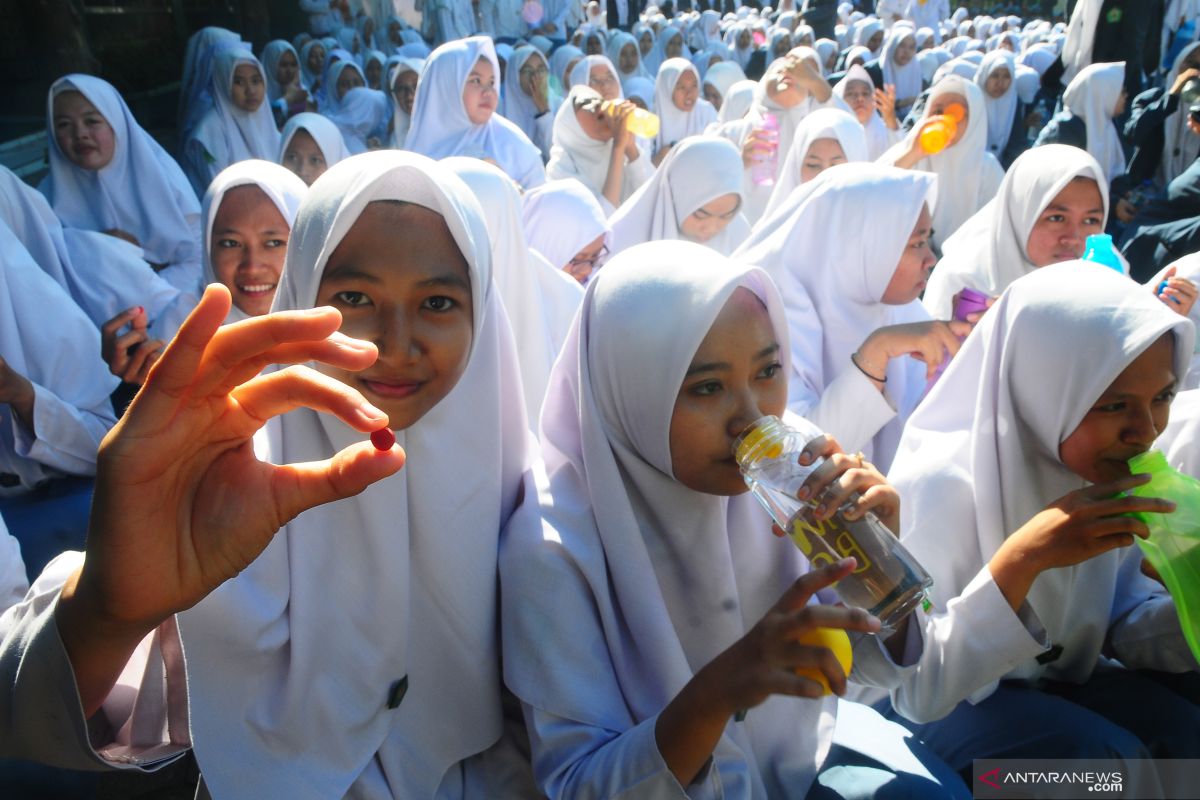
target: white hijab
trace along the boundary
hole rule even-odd
[[[191,728],[195,752],[213,796],[433,797],[450,767],[493,744],[501,734],[496,562],[499,532],[517,503],[527,462],[527,429],[511,332],[491,278],[490,250],[482,211],[466,186],[449,170],[418,154],[378,150],[340,162],[314,183],[297,217],[273,310],[313,308],[327,260],[370,201],[401,201],[420,205],[442,215],[469,267],[474,331],[466,370],[451,392],[412,426],[395,434],[409,457],[404,470],[348,499],[310,509],[291,521],[246,570],[178,619],[188,667]],[[261,435],[267,461],[286,463],[322,460],[364,436],[331,416],[300,409],[270,420]],[[388,710],[389,687],[405,676],[409,687],[398,709]]]
[[[684,58],[671,58],[663,62],[658,71],[655,86],[655,106],[661,121],[660,129],[654,139],[654,147],[656,151],[666,146],[680,142],[687,137],[702,134],[708,125],[716,121],[717,115],[715,108],[700,95],[690,112],[681,110],[674,103],[672,96],[677,83],[685,72],[690,72],[695,77],[698,93],[701,89],[699,73],[691,62]]]
[[[621,733],[658,714],[702,666],[745,634],[808,567],[795,546],[767,534],[771,522],[749,493],[729,498],[697,493],[674,479],[668,435],[676,395],[698,347],[734,290],[744,285],[767,306],[787,369],[787,334],[778,292],[761,270],[744,267],[702,246],[679,241],[642,244],[619,255],[591,287],[552,377],[542,421],[542,443],[548,477],[541,517],[521,513],[507,532],[502,551],[504,666],[506,682],[523,701],[549,714]],[[832,696],[813,701],[775,695],[750,711],[745,724],[729,725],[713,752],[714,780],[729,797],[803,796],[830,745],[837,704]],[[579,620],[590,620],[584,631],[602,630],[603,642],[580,631]]]
[[[83,310],[97,328],[135,304],[144,307],[155,336],[171,336],[192,307],[196,297],[184,294],[153,271],[143,258],[140,248],[108,234],[75,228],[64,228],[44,196],[5,167],[0,166],[0,216],[40,268],[58,283]]]
[[[998,49],[987,54],[979,66],[974,77],[974,82],[983,94],[988,123],[987,130],[987,150],[998,158],[1002,155],[1011,134],[1018,104],[1017,87],[1017,70],[1012,53],[1006,50]],[[999,98],[993,98],[986,92],[986,83],[991,74],[998,69],[1007,69],[1011,79],[1009,87],[1005,94]]]
[[[684,219],[711,201],[729,194],[738,195],[739,207],[735,216],[723,230],[703,245],[727,256],[733,252],[750,233],[750,226],[739,210],[742,200],[741,153],[725,138],[714,136],[696,136],[686,139],[670,151],[651,179],[644,184],[611,217],[613,253],[618,253],[643,242],[664,240],[687,239],[679,228]]]
[[[996,196],[944,243],[942,258],[933,272],[923,298],[926,309],[937,319],[949,319],[953,310],[953,298],[962,288],[970,288],[992,296],[998,295],[1014,281],[1037,268],[1027,254],[1027,242],[1035,224],[1050,203],[1076,176],[1096,180],[1103,203],[1102,219],[1108,218],[1108,184],[1098,163],[1085,151],[1073,146],[1053,144],[1030,149],[1015,160],[1006,175]]]
[[[389,114],[389,102],[386,92],[361,86],[349,89],[339,101],[336,109],[328,109],[323,112],[338,128],[344,140],[347,149],[352,155],[366,152],[370,147],[369,140],[374,136],[382,139],[386,131]]]
[[[116,89],[102,79],[86,75],[72,74],[55,81],[48,94],[47,114],[49,173],[40,188],[65,226],[97,231],[120,229],[135,235],[149,262],[174,264],[200,260],[199,201],[182,170],[174,159],[139,125]],[[97,171],[84,170],[71,162],[59,147],[53,133],[53,98],[63,91],[80,91],[98,110],[114,130],[114,156],[108,165]]]
[[[621,78],[613,62],[607,57],[603,55],[589,55],[580,59],[572,69],[568,77],[567,91],[578,85],[590,86],[590,73],[592,68],[598,66],[606,68],[617,83],[619,100],[624,98]]]
[[[284,40],[280,39],[269,42],[264,48],[261,60],[266,80],[267,94],[268,99],[273,102],[284,97],[285,86],[280,85],[277,76],[279,61],[286,52],[291,52],[299,65],[299,56],[292,44]],[[301,77],[298,72],[297,80]]]
[[[711,85],[721,97],[723,106],[728,97],[730,89],[737,83],[741,81],[746,81],[745,73],[737,63],[730,61],[722,61],[713,65],[706,70],[702,84],[702,90],[704,84]]]
[[[1182,380],[1193,346],[1194,326],[1127,278],[1088,262],[1073,261],[1042,268],[1014,282],[980,321],[940,380],[908,422],[889,478],[903,496],[903,543],[934,578],[931,594],[936,607],[945,608],[975,577],[1007,538],[1056,499],[1087,484],[1059,460],[1059,445],[1074,432],[1095,401],[1135,358],[1167,331],[1174,331],[1176,371]],[[1097,663],[1113,616],[1118,573],[1128,553],[1141,560],[1135,549],[1109,551],[1075,566],[1042,571],[1026,597],[1051,642],[1062,646],[1062,658],[1043,666],[1032,660],[1015,665],[1007,677],[1034,680],[1040,677],[1077,683],[1087,680]],[[1148,594],[1162,588],[1138,575]]]
[[[503,112],[505,117],[516,125],[533,141],[536,133],[536,119],[538,112],[533,100],[521,87],[520,69],[531,58],[539,60],[549,69],[545,58],[540,51],[528,44],[517,48],[508,62],[504,80],[504,95]],[[546,99],[552,104],[554,99],[552,95]]]
[[[912,28],[897,26],[890,31],[883,46],[879,58],[885,84],[895,85],[896,98],[917,98],[924,89],[920,61],[914,56],[905,66],[899,66],[894,60],[896,48],[906,39],[915,37]]]
[[[662,65],[668,58],[666,51],[666,45],[678,35],[683,43],[679,57],[686,57],[690,54],[681,30],[673,26],[667,26],[658,33],[654,46],[644,59],[644,64],[649,75],[656,77]]]
[[[279,161],[282,162],[284,154],[297,131],[303,130],[311,136],[321,151],[327,166],[330,167],[350,156],[341,132],[333,121],[322,115],[314,112],[302,112],[289,119],[282,130]]]
[[[411,71],[419,77],[423,67],[423,62],[419,59],[397,57],[396,61],[388,71],[387,82],[388,99],[392,110],[392,124],[391,147],[397,149],[404,149],[411,123],[411,115],[403,110],[394,98],[394,93],[396,82],[401,75]]]
[[[1091,64],[1081,69],[1065,90],[1062,103],[1074,115],[1084,120],[1087,132],[1087,149],[1101,165],[1109,181],[1125,174],[1127,165],[1119,134],[1113,121],[1113,113],[1124,86],[1125,62]]]
[[[995,196],[1004,174],[996,158],[987,152],[987,113],[982,91],[971,81],[952,74],[938,82],[930,92],[923,116],[904,140],[893,147],[880,158],[881,163],[892,164],[908,150],[910,139],[918,134],[936,100],[943,94],[954,93],[967,98],[969,119],[966,131],[958,143],[917,162],[912,169],[934,173],[939,176],[938,204],[932,209],[934,220],[934,242],[940,247],[961,225]]]
[[[573,278],[532,250],[526,240],[522,217],[522,199],[513,181],[497,168],[478,159],[453,157],[442,161],[465,182],[475,195],[485,215],[495,268],[494,279],[512,326],[519,358],[528,422],[536,430],[551,368],[567,336],[571,323],[582,301],[583,289]]]
[[[553,126],[550,158],[546,168],[547,177],[552,180],[575,177],[599,199],[608,172],[613,144],[612,140],[600,142],[590,137],[579,124],[575,111],[576,98],[593,98],[598,101],[601,96],[585,84],[573,87],[556,113]],[[623,171],[621,197],[622,203],[632,195],[639,185],[628,163]]]
[[[1177,177],[1192,164],[1200,153],[1200,138],[1193,134],[1187,126],[1188,110],[1180,104],[1179,108],[1165,120],[1163,125],[1164,139],[1164,147],[1158,171],[1161,183],[1164,187]],[[1183,48],[1177,57],[1164,85],[1169,88],[1174,85],[1188,57],[1200,47],[1200,42],[1195,42]]]
[[[279,149],[280,137],[268,100],[264,100],[254,112],[247,112],[234,105],[231,95],[235,71],[238,66],[249,64],[257,69],[265,82],[265,74],[261,65],[253,55],[235,48],[219,51],[214,58],[212,91],[214,102],[213,108],[203,117],[192,133],[192,138],[200,144],[220,169],[242,160],[251,159],[273,160]]]
[[[755,105],[758,82],[749,80],[739,80],[732,84],[722,96],[722,105],[717,118],[717,124],[722,125],[729,122],[735,122],[744,118]]]
[[[252,159],[237,163],[225,169],[214,178],[203,199],[203,228],[204,232],[203,281],[205,285],[219,281],[211,262],[211,246],[213,225],[221,204],[227,192],[240,186],[255,186],[271,200],[290,229],[293,225],[300,205],[308,191],[308,186],[294,173],[278,164],[256,159]],[[246,319],[248,315],[234,304],[226,318],[226,324]]]
[[[542,186],[525,194],[522,209],[522,221],[529,247],[542,256],[556,269],[562,270],[579,251],[602,235],[610,239],[611,229],[602,208],[592,193],[578,179],[551,180]]]
[[[801,169],[810,148],[818,139],[835,139],[843,150],[848,163],[868,161],[868,148],[864,130],[853,113],[837,108],[821,108],[808,115],[800,124],[785,157],[770,198],[763,213],[763,219],[770,217],[773,212],[786,203],[793,190],[802,184]]]
[[[215,54],[224,49],[239,49],[249,53],[251,48],[250,44],[242,41],[239,34],[223,28],[211,26],[200,29],[190,37],[185,50],[180,91],[178,119],[180,141],[186,141],[191,131],[214,105],[211,89]]]
[[[874,160],[880,157],[893,143],[893,133],[888,129],[877,110],[873,111],[869,121],[862,126],[867,144],[867,160]],[[856,64],[848,69],[843,77],[833,88],[834,94],[844,101],[844,95],[851,82],[860,82],[866,84],[873,94],[875,89],[874,84],[869,74],[864,67]]]
[[[491,39],[482,35],[444,43],[429,56],[418,82],[406,148],[436,159],[457,155],[492,159],[510,176],[526,189],[539,185],[545,178],[540,151],[518,127],[498,113],[494,113],[487,122],[477,125],[471,122],[462,101],[463,91],[472,68],[482,57],[491,63],[497,83],[498,97],[501,75]]]
[[[637,77],[652,78],[642,60],[638,43],[632,34],[621,31],[613,31],[610,35],[606,47],[606,54],[609,60],[616,68],[622,84],[631,78]],[[620,55],[623,49],[631,44],[637,54],[638,63],[634,70],[628,73],[624,73],[619,71]]]
[[[757,225],[746,243],[734,254],[737,260],[762,266],[780,287],[788,313],[794,390],[806,386],[817,396],[851,365],[850,358],[870,333],[883,326],[929,319],[918,300],[902,306],[885,305],[881,300],[899,262],[924,204],[935,206],[937,180],[929,174],[870,163],[852,163],[831,167],[793,192],[780,209]],[[926,388],[926,365],[913,358],[894,358],[887,366],[887,394],[899,414],[860,449],[884,469],[891,459],[905,422]],[[863,235],[863,220],[870,220],[871,235]],[[812,409],[795,406],[791,410],[804,415]]]
[[[1065,68],[1061,81],[1064,86],[1072,82],[1081,70],[1093,62],[1092,55],[1096,29],[1098,25],[1104,0],[1079,0],[1075,6],[1066,30],[1066,38],[1061,51],[1061,57]]]

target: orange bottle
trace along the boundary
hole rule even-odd
[[[960,104],[954,103],[948,106],[943,114],[925,123],[918,134],[921,146],[928,154],[935,154],[940,152],[948,146],[957,133],[958,125],[965,116],[965,110]]]

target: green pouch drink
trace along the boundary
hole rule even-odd
[[[1183,632],[1194,655],[1200,660],[1200,481],[1171,468],[1162,452],[1150,451],[1131,458],[1128,463],[1132,474],[1150,474],[1151,481],[1130,491],[1133,495],[1167,499],[1177,504],[1176,510],[1168,514],[1136,512],[1131,515],[1143,521],[1150,530],[1149,539],[1135,539],[1143,553],[1163,579],[1175,603]]]

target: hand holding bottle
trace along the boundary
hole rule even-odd
[[[881,328],[870,334],[854,355],[854,361],[859,369],[872,376],[885,377],[889,360],[902,356],[910,356],[924,362],[927,368],[927,379],[932,377],[948,355],[952,357],[958,352],[962,341],[970,332],[972,324],[957,320],[942,321],[934,320],[926,322],[905,323]],[[881,388],[882,381],[876,381]]]

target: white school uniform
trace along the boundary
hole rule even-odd
[[[647,241],[687,239],[680,229],[683,220],[717,198],[732,194],[738,196],[739,204],[733,217],[721,232],[702,244],[724,255],[729,255],[749,236],[750,228],[739,208],[742,203],[741,155],[727,139],[714,136],[692,136],[682,141],[671,150],[649,181],[642,185],[611,217],[613,253],[617,253]]]
[[[984,316],[906,428],[889,478],[905,499],[902,510],[903,543],[933,577],[931,613],[918,612],[925,650],[891,697],[897,711],[918,722],[940,719],[965,698],[976,704],[993,693],[1001,679],[1087,682],[1104,651],[1130,669],[1193,670],[1198,667],[1183,637],[1173,603],[1163,587],[1138,572],[1141,554],[1135,547],[1112,550],[1073,566],[1044,571],[1038,576],[1019,612],[1013,613],[986,565],[1008,537],[1057,498],[1088,485],[1061,462],[1058,449],[1109,385],[1147,347],[1168,331],[1175,335],[1175,371],[1182,378],[1193,347],[1195,327],[1125,277],[1086,262],[1071,261],[1042,268],[1015,281]],[[1059,655],[1038,660],[1055,645]]]
[[[694,352],[735,289],[745,286],[768,307],[786,369],[787,335],[780,298],[766,275],[690,242],[653,242],[620,253],[591,286],[551,380],[541,423],[547,478],[540,513],[524,507],[505,532],[501,556],[505,680],[524,704],[540,789],[551,797],[604,796],[739,798],[804,797],[833,740],[839,703],[833,696],[810,700],[775,695],[749,711],[743,723],[730,720],[708,763],[688,787],[678,785],[654,741],[658,715],[699,669],[745,634],[808,566],[795,546],[769,535],[770,519],[749,493],[729,498],[697,493],[674,479],[667,432],[675,399]],[[856,646],[855,677],[887,684],[896,670],[876,642],[864,637]],[[816,430],[798,418],[794,424],[816,435]]]
[[[65,226],[98,232],[117,228],[133,235],[138,241],[148,263],[166,265],[159,274],[182,292],[196,294],[199,288],[201,251],[199,201],[180,167],[153,138],[137,123],[121,95],[110,84],[93,76],[74,74],[58,79],[50,89],[47,107],[47,128],[53,131],[53,98],[62,91],[80,91],[98,110],[114,130],[115,149],[111,162],[95,172],[77,167],[60,149],[53,134],[49,138],[49,173],[39,187]]]
[[[786,305],[792,350],[788,408],[834,435],[847,452],[862,451],[886,473],[905,422],[920,399],[926,384],[924,363],[908,357],[892,358],[887,365],[885,391],[881,393],[851,361],[851,356],[872,332],[884,326],[930,319],[918,300],[899,307],[881,302],[924,204],[932,207],[936,203],[935,179],[928,174],[883,167],[877,164],[859,163],[833,166],[796,190],[774,215],[757,225],[746,243],[734,254],[739,261],[761,265],[778,283]],[[871,235],[863,235],[862,219],[872,220]]]
[[[1073,146],[1053,144],[1027,150],[1013,162],[995,197],[965,223],[944,243],[942,257],[932,274],[922,301],[931,315],[939,319],[949,319],[953,312],[953,297],[966,287],[993,296],[998,295],[1014,281],[1037,268],[1027,256],[1027,243],[1034,226],[1049,204],[1075,177],[1086,177],[1096,181],[1102,199],[1103,211],[1099,216],[1106,219],[1108,208],[1108,184],[1098,163],[1087,152]]]
[[[475,36],[444,44],[431,54],[418,81],[410,129],[405,145],[407,149],[437,159],[455,155],[492,159],[526,190],[540,185],[546,178],[540,151],[516,125],[496,112],[486,122],[478,125],[471,122],[462,101],[463,90],[472,67],[483,57],[492,64],[496,82],[496,96],[499,101],[500,71],[491,39]]]

